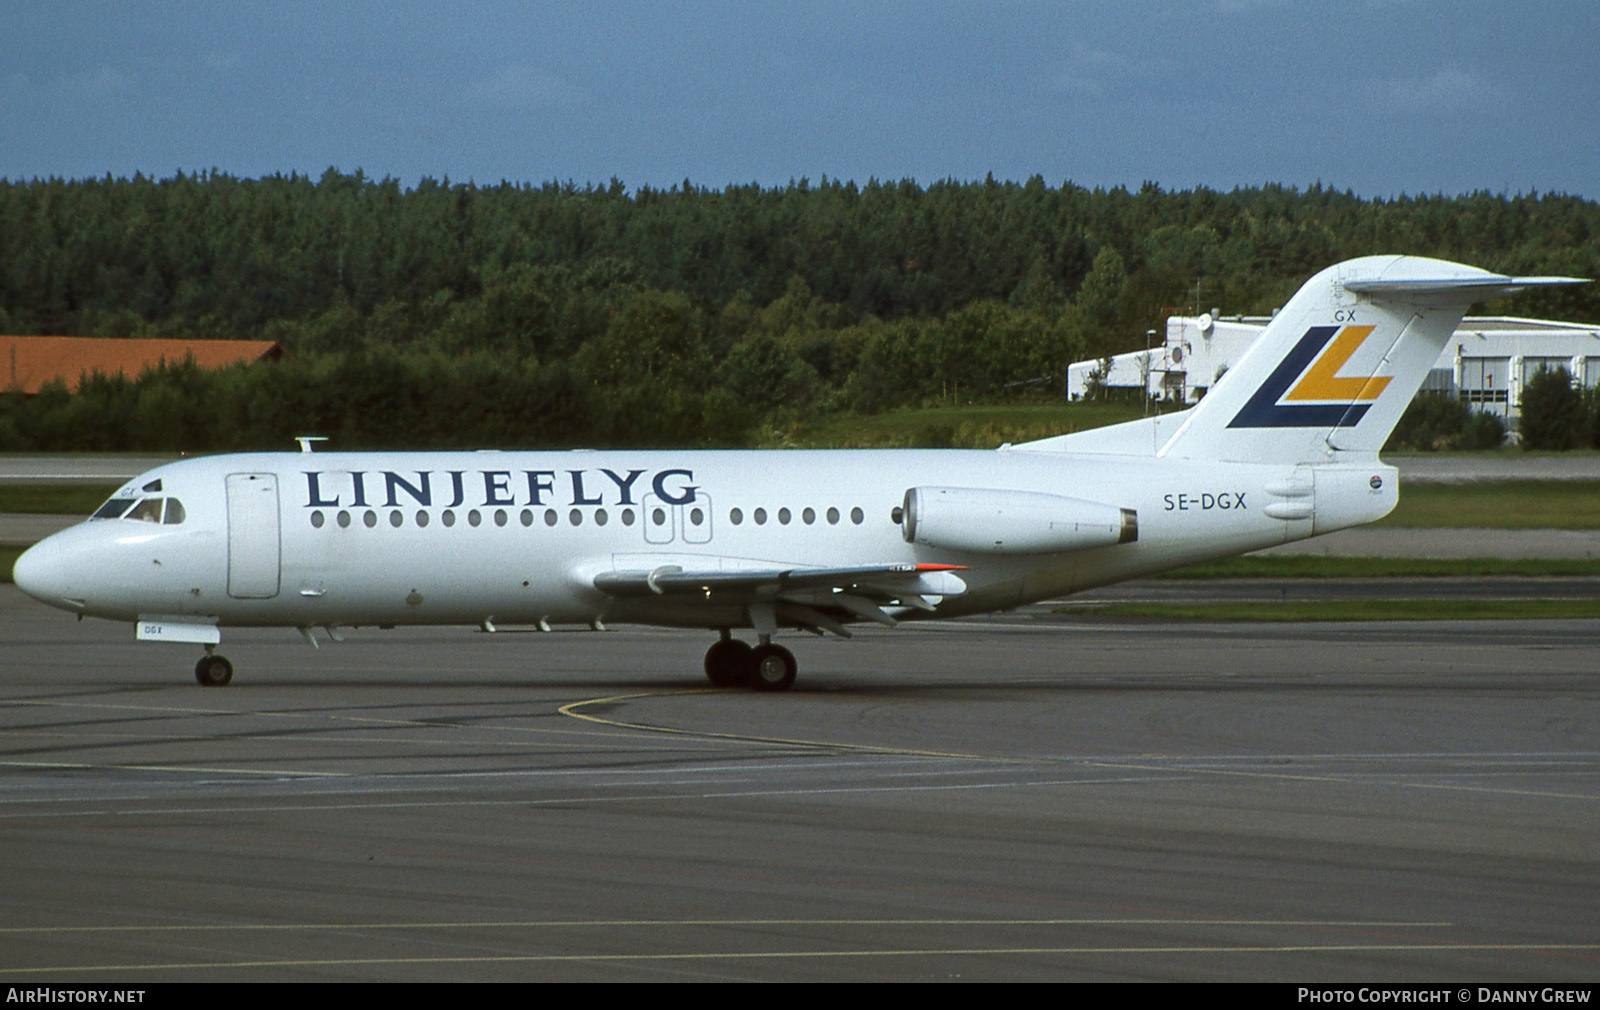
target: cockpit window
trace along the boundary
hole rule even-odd
[[[113,497],[105,503],[94,513],[92,518],[103,519],[114,519],[120,517],[135,503],[135,499]]]
[[[111,498],[93,514],[92,519],[123,519],[170,525],[182,524],[186,517],[186,510],[177,498]]]
[[[125,519],[156,523],[161,523],[163,499],[157,498],[142,499],[131,511],[124,516]]]

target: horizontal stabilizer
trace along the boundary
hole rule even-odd
[[[1546,287],[1588,283],[1585,279],[1564,277],[1514,277],[1488,274],[1477,276],[1462,276],[1352,279],[1344,282],[1343,289],[1381,300],[1387,297],[1423,297],[1431,295],[1445,295],[1452,301],[1487,301],[1513,294],[1534,287]]]

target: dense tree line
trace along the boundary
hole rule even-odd
[[[806,412],[995,399],[1031,380],[1059,376],[1066,362],[1130,349],[1172,310],[1270,311],[1313,272],[1342,258],[1384,251],[1440,256],[1507,272],[1600,276],[1600,204],[1559,195],[1422,197],[1370,201],[1323,187],[1167,191],[1149,183],[1136,191],[1027,183],[797,182],[785,187],[625,189],[621,183],[475,186],[428,180],[414,187],[330,171],[318,179],[295,175],[243,180],[217,172],[152,179],[0,181],[0,332],[116,336],[255,337],[282,341],[292,354],[284,365],[209,376],[179,367],[132,382],[93,383],[70,405],[57,390],[30,404],[0,396],[0,447],[154,447],[158,431],[192,449],[268,444],[315,427],[368,443],[739,443],[754,427]],[[1600,285],[1532,293],[1500,311],[1600,320]],[[73,418],[100,410],[121,421],[92,436]],[[451,396],[473,420],[451,424]]]

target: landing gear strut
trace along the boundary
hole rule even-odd
[[[198,661],[195,667],[195,676],[198,683],[206,687],[222,687],[230,683],[233,673],[233,665],[225,657],[213,654],[209,652]]]
[[[746,684],[759,691],[784,691],[791,687],[796,677],[797,663],[792,653],[784,647],[772,644],[768,636],[763,635],[761,644],[755,647],[733,638],[725,628],[720,640],[712,645],[705,655],[704,666],[708,678],[714,686],[725,687]]]

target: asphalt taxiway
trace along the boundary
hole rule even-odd
[[[1600,621],[1267,626],[1088,622],[1043,612],[860,633],[854,641],[795,639],[802,678],[786,696],[706,689],[697,670],[707,635],[648,630],[486,634],[457,630],[361,631],[315,652],[290,632],[230,633],[225,648],[239,672],[226,690],[194,686],[186,647],[133,644],[129,628],[51,612],[0,586],[0,977],[12,983],[252,979],[959,979],[1592,980],[1600,971],[1600,728]]]

